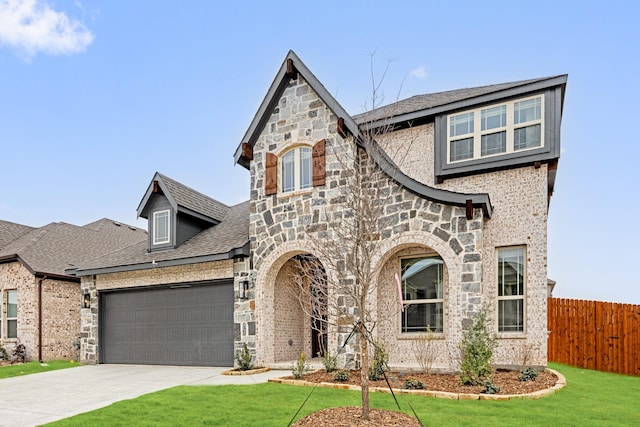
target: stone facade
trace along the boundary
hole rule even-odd
[[[37,359],[40,353],[44,361],[59,359],[77,359],[77,348],[80,319],[80,286],[78,282],[39,278],[30,273],[23,265],[16,261],[0,265],[0,291],[2,295],[1,320],[2,336],[0,343],[8,351],[12,351],[17,340],[6,337],[6,328],[7,310],[6,291],[17,290],[18,305],[17,332],[19,341],[26,346],[28,358]],[[41,305],[41,323],[38,309],[39,289],[40,285],[42,298]],[[40,335],[42,340],[39,353]]]
[[[81,320],[80,325],[80,360],[84,363],[93,364],[99,361],[99,331],[98,327],[99,313],[99,295],[100,291],[192,282],[234,278],[236,293],[236,301],[240,301],[241,281],[249,274],[246,270],[247,260],[240,259],[235,262],[230,260],[207,262],[177,266],[121,272],[91,276],[83,276],[81,283],[81,294],[90,294],[90,307],[80,309]],[[245,321],[236,315],[236,331],[243,329],[248,330],[250,321]],[[235,309],[238,313],[238,305]]]
[[[546,261],[547,167],[525,167],[452,179],[436,186],[433,171],[433,123],[380,136],[382,145],[404,173],[427,185],[457,192],[488,193],[494,208],[492,219],[485,218],[481,209],[474,209],[472,219],[467,219],[465,209],[428,200],[406,190],[391,178],[374,172],[375,182],[370,184],[378,191],[385,206],[380,222],[380,248],[375,259],[377,293],[372,296],[372,303],[377,309],[377,337],[388,345],[392,364],[416,364],[409,348],[416,335],[400,333],[400,314],[388,307],[399,307],[397,292],[393,287],[395,273],[399,271],[399,258],[407,254],[438,254],[445,263],[444,331],[436,337],[437,364],[448,371],[457,369],[455,355],[464,330],[478,311],[486,306],[492,319],[497,319],[497,247],[526,246],[527,265],[525,333],[501,334],[494,360],[498,365],[514,365],[529,348],[529,365],[546,365]],[[308,320],[281,289],[287,280],[286,264],[294,255],[312,253],[326,266],[332,264],[311,248],[309,237],[316,241],[332,238],[332,225],[340,222],[349,210],[340,189],[353,173],[344,161],[355,156],[355,146],[351,137],[343,138],[337,132],[337,118],[302,77],[290,81],[253,148],[253,160],[250,165],[251,181],[250,234],[253,266],[251,290],[255,299],[255,337],[242,333],[241,340],[255,340],[257,363],[266,364],[293,359],[301,351],[310,352],[310,337]],[[265,161],[267,152],[280,156],[297,145],[311,146],[322,138],[326,141],[326,182],[323,186],[292,193],[265,196]],[[329,329],[329,349],[333,351],[343,344],[350,328]],[[346,356],[342,361],[358,360],[358,344],[353,342],[345,347]],[[353,314],[353,306],[346,303],[339,312]]]

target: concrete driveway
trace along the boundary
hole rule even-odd
[[[289,371],[271,371],[260,374],[244,376],[224,376],[220,374],[227,368],[124,365],[90,365],[79,367],[4,379],[0,379],[0,426],[34,426],[62,419],[74,415],[103,407],[118,401],[134,398],[149,393],[180,385],[254,384],[266,381],[270,378],[289,375]]]

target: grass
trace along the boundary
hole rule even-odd
[[[24,375],[69,368],[79,366],[79,363],[72,363],[66,360],[59,360],[57,361],[51,361],[47,362],[43,365],[36,361],[29,362],[24,364],[11,365],[7,365],[0,367],[0,379]]]
[[[425,425],[462,426],[490,425],[495,426],[611,426],[640,425],[640,407],[637,403],[640,392],[640,378],[611,374],[552,364],[551,367],[563,373],[568,380],[568,387],[552,396],[537,400],[485,401],[458,401],[402,395],[398,397],[403,411],[410,414],[409,401]],[[311,387],[300,387],[269,383],[249,386],[182,386],[150,394],[131,400],[119,402],[105,408],[76,416],[51,424],[57,426],[107,425],[112,426],[159,426],[192,425],[215,426],[285,426],[311,391]],[[323,408],[335,406],[358,406],[360,401],[360,392],[316,388],[297,418]],[[371,407],[387,409],[397,409],[390,394],[371,393]]]

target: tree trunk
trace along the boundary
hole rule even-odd
[[[369,383],[368,374],[369,370],[368,343],[365,328],[362,322],[359,327],[359,336],[361,343],[361,386],[362,408],[361,419],[369,421]]]

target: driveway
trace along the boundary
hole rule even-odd
[[[134,398],[149,393],[180,385],[254,384],[266,381],[270,378],[288,375],[288,371],[271,371],[260,374],[244,376],[224,376],[220,374],[227,368],[124,365],[88,365],[79,367],[4,379],[0,379],[0,426],[34,426],[62,419],[106,406],[118,401]]]

